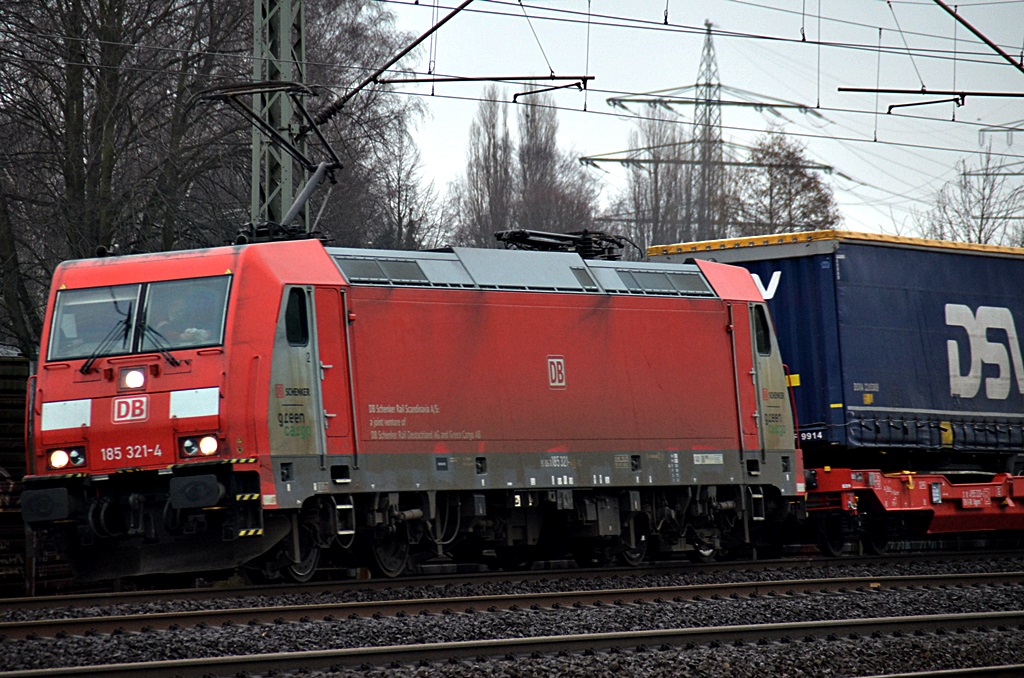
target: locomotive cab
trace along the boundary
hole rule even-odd
[[[24,519],[32,529],[47,533],[67,555],[79,580],[100,579],[159,572],[230,569],[263,553],[291,529],[290,520],[263,512],[259,432],[238,413],[265,407],[265,386],[259,385],[261,361],[269,364],[265,329],[274,327],[276,306],[265,301],[268,274],[255,247],[249,256],[242,247],[206,251],[200,256],[190,252],[70,262],[56,270],[38,373],[30,384],[29,471],[22,500]]]

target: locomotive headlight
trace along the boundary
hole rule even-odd
[[[139,389],[146,385],[146,373],[145,368],[135,368],[127,368],[121,371],[120,376],[120,385],[122,389]]]
[[[49,460],[49,464],[52,469],[62,469],[68,466],[70,462],[70,457],[67,451],[61,449],[50,451]]]
[[[202,436],[189,437],[180,439],[179,446],[181,456],[188,457],[202,456],[207,457],[212,456],[217,454],[219,450],[219,441],[215,435],[204,435]]]
[[[69,467],[79,467],[84,465],[86,461],[85,452],[84,448],[75,447],[66,449],[57,449],[49,451],[48,458],[48,463],[51,469],[59,470]]]
[[[181,446],[181,450],[184,456],[193,457],[198,453],[199,447],[195,439],[191,438],[182,439]]]
[[[202,455],[209,456],[217,453],[218,447],[218,442],[216,437],[212,436],[204,436],[199,441],[199,450]]]

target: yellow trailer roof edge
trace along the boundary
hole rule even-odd
[[[667,255],[708,252],[766,246],[803,244],[819,241],[846,241],[869,242],[888,245],[945,249],[1024,256],[1024,248],[956,242],[931,239],[840,230],[819,230],[802,232],[777,234],[664,245],[648,246],[647,253],[650,257]]]

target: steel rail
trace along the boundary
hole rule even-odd
[[[293,584],[236,586],[214,586],[174,589],[79,593],[41,596],[0,598],[0,609],[24,611],[105,606],[123,603],[136,604],[186,598],[192,601],[242,597],[338,593],[370,590],[399,591],[411,587],[450,587],[454,585],[470,585],[475,586],[513,581],[572,580],[631,578],[655,575],[679,575],[719,572],[779,570],[808,570],[836,566],[849,567],[863,565],[875,566],[895,562],[925,562],[948,563],[982,559],[991,560],[1009,559],[1024,562],[1021,551],[893,554],[888,556],[844,556],[839,559],[805,556],[749,561],[740,560],[707,564],[697,564],[684,561],[648,563],[638,567],[590,568],[582,569],[567,565],[568,561],[553,561],[553,569],[512,572],[457,572],[452,568],[430,574],[392,579],[351,579]]]
[[[859,577],[634,588],[616,589],[374,601],[319,603],[313,604],[201,610],[51,619],[0,623],[0,635],[10,639],[53,637],[60,634],[127,632],[195,626],[201,624],[211,625],[311,621],[335,621],[356,616],[382,615],[387,616],[489,611],[593,605],[622,605],[760,596],[807,595],[855,590],[877,591],[919,587],[958,587],[1024,583],[1024,572],[943,575],[907,575],[884,577]]]
[[[47,678],[67,675],[70,670],[77,676],[131,676],[135,678],[196,677],[216,675],[232,675],[246,672],[261,673],[277,670],[302,673],[326,669],[330,670],[388,663],[436,662],[508,655],[528,655],[535,652],[543,653],[591,651],[640,648],[667,645],[778,641],[836,636],[905,633],[921,630],[926,631],[971,629],[1024,624],[1024,610],[962,614],[797,622],[759,625],[745,625],[499,639],[293,652],[162,661],[39,669],[0,673],[0,678]]]

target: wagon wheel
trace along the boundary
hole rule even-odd
[[[817,540],[817,547],[822,554],[832,557],[838,557],[842,555],[846,544],[846,538],[844,534],[839,520],[826,517],[819,522]]]
[[[315,540],[315,536],[312,532],[312,528],[307,526],[299,530],[299,541],[301,560],[297,563],[291,564],[284,569],[285,576],[290,580],[296,583],[304,583],[309,581],[314,575],[318,565],[321,551]]]
[[[375,530],[369,538],[367,544],[367,550],[369,551],[370,569],[377,575],[388,578],[394,578],[403,573],[408,563],[410,548],[406,530],[400,529],[395,531]]]
[[[865,553],[872,555],[882,555],[886,553],[888,542],[888,532],[884,521],[875,520],[867,523],[865,531],[861,536],[861,543]]]

